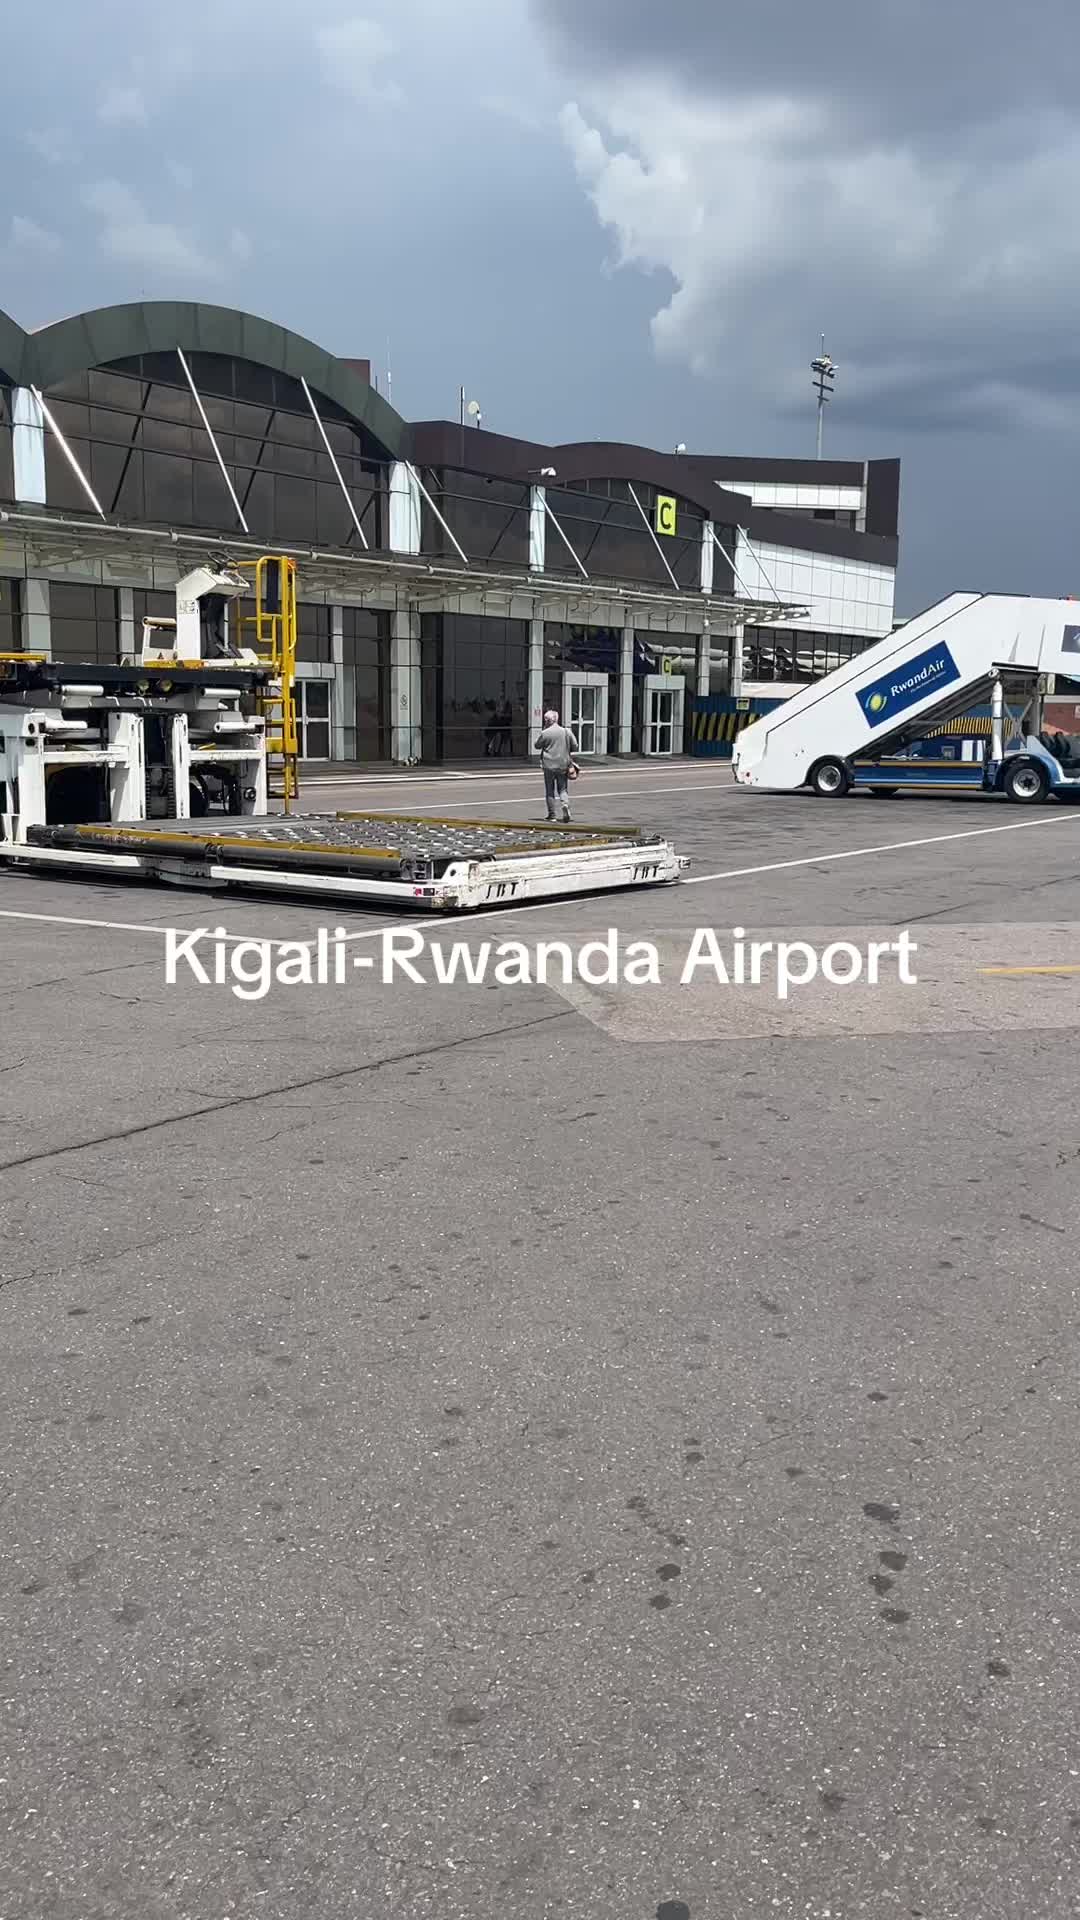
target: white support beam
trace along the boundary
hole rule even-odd
[[[409,463],[405,463],[409,474],[429,508],[453,545],[464,565],[469,566],[468,558],[445,518],[424,485],[418,471]]]
[[[76,476],[89,502],[102,520],[106,519],[105,513],[75,455],[45,402],[39,389],[32,387],[30,391],[45,421],[54,435],[70,467]]]
[[[679,583],[664,553],[658,537],[647,516],[632,484],[629,484],[629,491],[634,504],[653,543],[671,582],[674,589],[679,591]]]
[[[731,569],[733,577],[741,588],[745,599],[753,601],[754,597],[749,590],[739,574],[733,556],[728,554],[716,531],[714,523],[709,522],[712,536],[716,546]],[[776,611],[780,611],[779,604]]]
[[[739,526],[736,533],[742,537],[747,549],[766,585],[775,598],[779,610],[781,603],[780,596],[773,582],[767,572],[759,552],[755,550],[747,530]]]
[[[590,580],[588,572],[573,546],[550,505],[547,499],[545,489],[543,504],[546,517],[550,520],[575,563],[580,573],[585,580]]]
[[[250,532],[231,479],[211,427],[201,398],[195,384],[186,358],[181,348],[177,347],[176,352],[201,418],[242,530],[246,534]]]
[[[332,448],[305,377],[301,375],[300,382],[343,496],[364,550],[369,550],[369,544],[341,472],[339,464]]]

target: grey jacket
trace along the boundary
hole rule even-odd
[[[567,772],[574,755],[579,752],[578,742],[572,731],[559,724],[542,729],[534,744],[541,757],[541,766],[544,771]]]

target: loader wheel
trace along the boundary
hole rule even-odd
[[[809,783],[812,790],[819,797],[843,797],[849,791],[851,783],[849,774],[841,761],[833,759],[829,759],[818,763],[810,775]]]
[[[1008,767],[1004,777],[1003,789],[1008,799],[1018,804],[1031,805],[1039,804],[1045,800],[1049,789],[1049,782],[1045,769],[1035,761],[1025,761]]]

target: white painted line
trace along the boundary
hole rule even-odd
[[[173,934],[181,938],[193,933],[196,929],[150,924],[114,922],[107,920],[13,910],[0,910],[0,918],[62,926],[153,935],[163,938]],[[233,934],[226,932],[223,938],[232,943],[252,940],[271,946],[302,944],[313,945],[314,941],[292,942],[279,937],[267,938],[254,934]]]
[[[684,879],[676,884],[684,887],[908,849],[966,840],[970,838],[1066,824],[1070,816],[1061,813],[1053,818],[1016,822],[1005,825],[841,851],[737,869]],[[344,934],[342,944],[378,939],[393,931],[436,932],[447,925],[476,923],[493,917],[515,921],[530,912],[548,912],[579,903],[572,898],[479,909],[455,915],[429,914],[418,920],[401,919]],[[153,935],[163,939],[171,933],[182,938],[193,934],[197,929],[104,920],[0,909],[0,918],[47,924]],[[251,933],[237,934],[226,931],[223,937],[231,943],[254,941],[270,947],[315,947],[316,938],[267,936]],[[631,889],[616,896],[621,901],[646,889]],[[588,903],[595,908],[602,896],[589,896]],[[647,889],[651,894],[669,890]]]
[[[473,910],[453,915],[431,912],[419,920],[400,919],[390,923],[346,933],[339,944],[378,939],[390,932],[418,932],[434,934],[447,925],[473,923],[495,917],[516,920],[526,913],[546,911],[578,903],[572,897]],[[0,909],[0,918],[43,923],[52,925],[152,935],[163,939],[172,934],[179,938],[215,930],[120,922]],[[317,936],[266,936],[254,933],[237,934],[224,930],[223,939],[232,944],[253,942],[271,948],[316,948]],[[338,902],[341,911],[348,911],[347,903]],[[589,896],[594,906],[600,896]]]
[[[976,837],[1069,824],[1069,815],[1062,814],[1049,819],[1016,822],[1006,825],[969,830],[899,842],[834,852],[825,852],[812,856],[702,875],[682,880],[679,885],[691,886],[850,859],[970,839]]]

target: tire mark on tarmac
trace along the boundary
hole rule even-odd
[[[254,1092],[204,1104],[186,1111],[54,1147],[45,1148],[0,1163],[0,1172],[13,1171],[45,1163],[67,1155],[135,1139],[174,1125],[248,1107],[263,1101],[379,1071],[384,1068],[436,1056],[487,1040],[511,1037],[554,1022],[577,1018],[577,1008],[565,1007],[529,1020],[458,1037],[311,1076]]]

